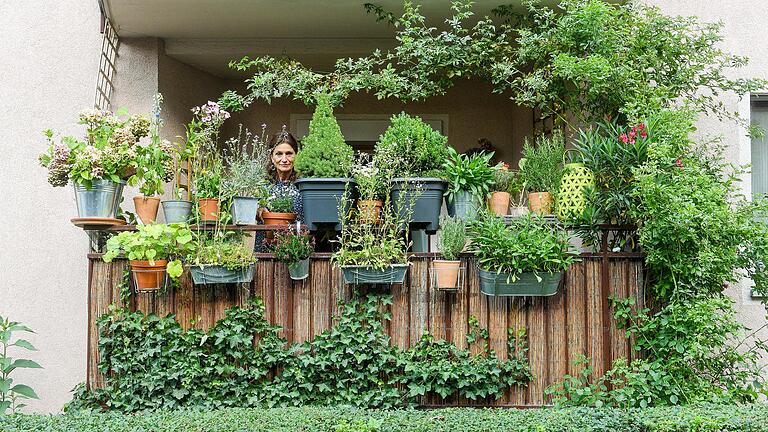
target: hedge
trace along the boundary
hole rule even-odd
[[[60,431],[75,432],[93,431],[106,432],[140,431],[147,432],[171,432],[320,431],[343,432],[461,431],[581,432],[588,431],[624,432],[740,431],[768,431],[768,404],[758,404],[749,406],[716,406],[655,408],[628,410],[580,408],[564,409],[489,409],[455,408],[432,410],[394,410],[390,411],[360,410],[352,408],[320,408],[230,409],[218,411],[199,411],[193,410],[148,412],[132,415],[113,413],[81,413],[51,416],[22,414],[0,417],[0,432],[29,431],[54,432]]]

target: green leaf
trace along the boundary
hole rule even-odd
[[[167,272],[170,277],[174,279],[180,277],[183,272],[183,268],[182,264],[180,260],[175,260],[169,262],[167,266]]]
[[[18,384],[11,388],[10,391],[28,398],[35,399],[39,399],[38,395],[35,392],[31,387],[22,384]]]
[[[17,346],[32,351],[37,351],[37,350],[31,343],[26,340],[22,339],[18,339],[18,340],[14,342],[11,346]]]
[[[4,414],[10,407],[11,405],[11,401],[0,401],[0,415]]]
[[[43,367],[34,361],[25,359],[18,359],[13,362],[12,366],[16,368],[36,368],[40,369]]]

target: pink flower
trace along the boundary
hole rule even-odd
[[[677,167],[679,167],[681,170],[684,166],[683,164],[681,160],[682,159],[677,159],[675,163]]]
[[[628,142],[628,138],[626,134],[622,133],[619,137],[619,141],[624,142],[622,143],[626,143]]]
[[[645,127],[644,123],[641,123],[637,125],[637,129],[641,131],[642,131],[646,128]]]
[[[643,138],[644,139],[648,137],[648,136],[647,132],[643,131],[640,134],[641,138]]]

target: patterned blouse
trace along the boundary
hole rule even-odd
[[[290,181],[281,181],[279,180],[272,184],[268,190],[269,196],[280,195],[289,195],[293,196],[294,211],[296,214],[296,220],[303,223],[303,203],[298,189],[294,183]],[[265,242],[265,231],[256,231],[254,236],[255,240],[254,247],[254,252],[269,252],[269,251]]]

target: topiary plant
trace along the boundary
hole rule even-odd
[[[302,177],[349,177],[354,160],[354,151],[345,141],[334,115],[329,94],[318,94],[315,98],[318,103],[309,126],[309,133],[302,141],[303,148],[298,153],[294,162],[295,171]]]
[[[392,117],[390,126],[380,138],[375,149],[374,161],[376,165],[391,177],[406,177],[439,176],[443,162],[448,156],[447,138],[438,132],[418,117],[412,117],[404,112]]]

